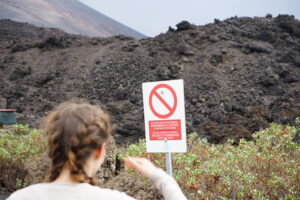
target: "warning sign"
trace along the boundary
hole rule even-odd
[[[150,140],[181,140],[181,125],[180,120],[163,120],[159,121],[149,121],[149,128],[150,136]]]
[[[184,101],[183,84],[183,80],[171,80],[173,81],[153,82],[143,83],[143,96],[144,108],[145,124],[146,140],[147,152],[186,152],[186,137],[185,116]]]
[[[153,88],[150,94],[149,101],[150,108],[153,113],[153,114],[159,118],[164,119],[169,117],[175,112],[177,105],[177,97],[175,92],[173,88],[166,84],[160,84]],[[164,114],[160,114],[159,112],[161,111],[156,111],[156,110],[153,105],[154,103],[154,96],[165,106],[168,111],[168,113]],[[167,103],[164,97],[157,92],[158,90],[159,89],[165,89],[171,93],[173,100],[173,105],[169,105],[168,101]],[[163,92],[162,94],[164,94]]]

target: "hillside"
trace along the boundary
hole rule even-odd
[[[85,5],[77,0],[24,0],[20,1],[16,0],[0,0],[0,19],[9,19],[21,22],[25,22],[43,27],[58,28],[70,33],[90,36],[105,37],[117,35],[127,35],[138,39],[146,37],[146,36],[114,20]]]
[[[62,33],[51,29],[40,29],[27,24],[23,24],[7,20],[1,21],[0,32],[0,95],[7,103],[9,108],[17,108],[19,123],[28,123],[34,126],[38,124],[41,117],[60,102],[74,98],[84,98],[93,103],[103,104],[112,116],[115,126],[114,135],[118,144],[135,141],[144,137],[142,89],[142,82],[175,79],[184,79],[185,89],[187,126],[189,132],[196,131],[201,137],[205,137],[211,142],[223,142],[230,138],[238,139],[242,137],[250,139],[252,133],[268,126],[270,122],[288,123],[293,125],[295,117],[300,114],[300,22],[292,16],[283,15],[273,18],[269,15],[265,18],[239,18],[235,17],[203,26],[196,26],[186,22],[179,23],[176,30],[171,28],[168,32],[153,38],[138,40],[123,36],[104,38],[90,38]]]

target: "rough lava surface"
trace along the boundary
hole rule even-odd
[[[235,17],[203,26],[196,26],[184,21],[178,24],[176,29],[170,28],[168,32],[153,38],[138,40],[124,36],[105,38],[92,38],[67,34],[57,29],[47,29],[8,20],[0,20],[0,107],[16,108],[19,123],[27,123],[34,127],[38,125],[42,116],[62,101],[85,98],[92,103],[102,105],[111,114],[114,125],[113,136],[118,144],[132,143],[144,137],[142,87],[143,82],[163,80],[184,79],[187,123],[188,132],[196,131],[211,142],[218,143],[223,142],[230,138],[238,139],[242,137],[250,139],[253,132],[266,127],[271,122],[288,123],[292,124],[294,119],[300,112],[300,22],[292,16],[280,15],[274,18],[268,14],[265,18],[239,18]],[[112,141],[107,157],[99,174],[100,186],[121,190],[138,199],[162,199],[161,195],[148,183],[132,175],[122,172],[120,163],[113,153],[115,146]],[[45,177],[49,165],[45,155],[21,167],[10,166],[9,163],[2,163],[5,170],[1,179],[0,191],[12,192],[15,188],[15,178],[22,176],[30,184],[41,182]],[[0,199],[5,197],[0,194]]]
[[[101,104],[111,114],[114,125],[114,134],[117,144],[131,143],[144,136],[142,82],[178,79],[184,80],[187,133],[194,132],[214,143],[224,142],[229,138],[238,139],[242,137],[250,139],[252,133],[268,126],[269,122],[288,123],[292,124],[295,117],[300,114],[300,22],[292,16],[282,15],[275,17],[268,15],[266,17],[254,18],[245,17],[241,18],[235,17],[202,26],[196,26],[185,21],[178,24],[176,29],[170,27],[169,31],[152,38],[138,40],[125,36],[118,36],[106,38],[91,38],[68,34],[56,29],[37,28],[31,25],[5,20],[0,20],[0,91],[1,101],[6,103],[8,108],[17,108],[18,123],[28,123],[32,126],[37,126],[42,116],[62,101],[80,98],[86,99],[94,104]]]

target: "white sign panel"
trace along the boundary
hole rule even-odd
[[[143,94],[144,112],[145,122],[146,142],[147,152],[186,152],[186,131],[185,114],[184,93],[183,80],[172,80],[170,81],[153,82],[143,83],[142,87],[143,89]]]

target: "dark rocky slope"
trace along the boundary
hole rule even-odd
[[[264,18],[231,18],[224,21],[215,20],[214,23],[203,26],[195,26],[185,22],[178,24],[176,30],[171,28],[168,32],[153,38],[138,40],[124,36],[119,36],[107,38],[88,38],[63,33],[57,30],[43,29],[10,21],[1,21],[0,32],[0,95],[7,101],[8,107],[17,109],[19,122],[36,125],[44,114],[59,103],[74,98],[84,98],[93,103],[100,103],[111,113],[115,126],[114,134],[118,143],[129,142],[144,137],[143,110],[141,83],[149,81],[176,79],[184,79],[185,84],[186,114],[188,132],[197,131],[201,136],[206,137],[212,142],[222,142],[231,137],[236,138],[244,137],[251,138],[251,133],[267,126],[269,122],[292,123],[294,118],[300,114],[300,22],[292,16],[280,15],[275,18],[268,16]]]

